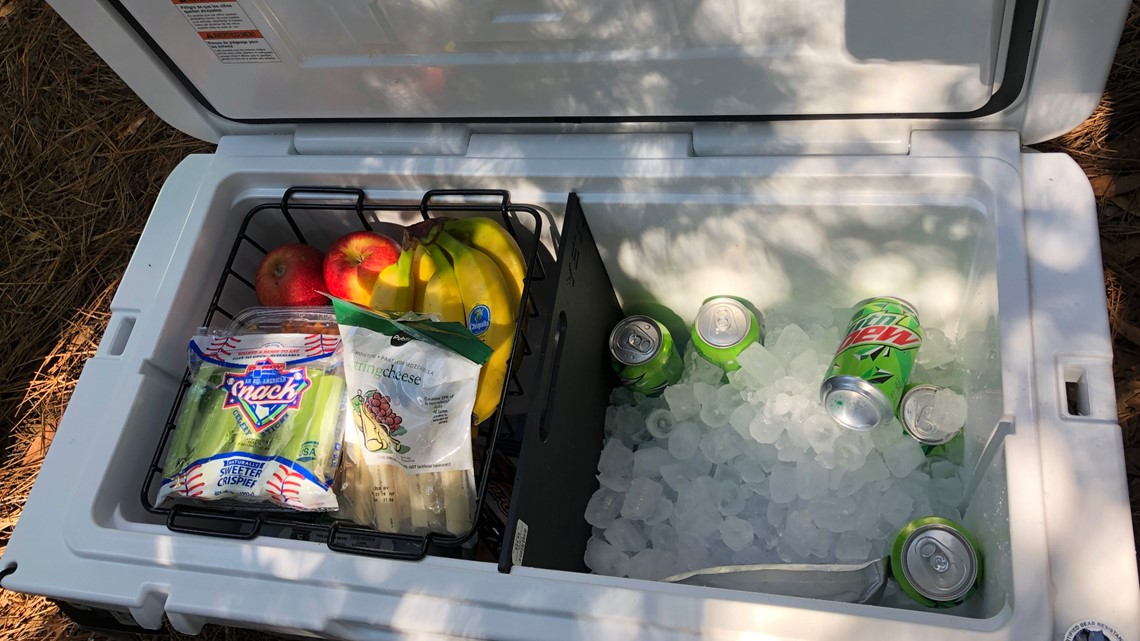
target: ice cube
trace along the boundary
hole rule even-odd
[[[631,477],[633,462],[633,452],[617,439],[610,439],[605,445],[599,458],[598,469],[599,473],[606,476]]]
[[[623,518],[617,518],[606,530],[605,536],[608,542],[617,549],[624,552],[636,552],[646,548],[645,538],[633,521]]]
[[[714,428],[719,428],[727,425],[733,409],[735,409],[735,405],[722,405],[719,400],[714,399],[713,401],[703,405],[700,414],[700,419],[708,426]]]
[[[792,408],[792,398],[789,394],[781,392],[769,403],[765,407],[765,415],[773,417],[788,415]]]
[[[611,525],[618,514],[624,500],[624,494],[603,486],[592,495],[587,504],[584,516],[586,521],[592,525],[601,528],[607,528]]]
[[[881,496],[882,514],[884,519],[896,528],[900,528],[908,522],[914,506],[914,500],[906,491],[897,486],[892,486]]]
[[[674,492],[680,492],[691,480],[686,471],[686,465],[679,463],[672,464],[663,466],[660,471],[663,480]]]
[[[821,379],[824,373],[819,366],[819,357],[815,351],[811,349],[807,349],[793,357],[787,366],[787,373],[791,376],[806,384],[817,384]]]
[[[724,370],[705,359],[696,349],[690,349],[685,351],[684,362],[684,373],[682,379],[682,383],[695,383],[718,384],[724,376]]]
[[[703,538],[685,532],[679,539],[676,569],[682,572],[706,568],[710,566],[708,545]]]
[[[719,385],[698,382],[693,384],[693,391],[698,404],[708,403],[715,398]]]
[[[691,458],[697,451],[701,438],[700,433],[695,425],[690,422],[678,423],[669,435],[668,444],[669,453],[678,460],[685,460]]]
[[[609,576],[623,577],[628,574],[630,566],[630,560],[628,556],[605,541],[595,537],[589,540],[586,547],[584,560],[586,565],[596,573]]]
[[[874,448],[881,452],[886,450],[893,443],[904,438],[910,438],[896,418],[892,418],[888,423],[877,428],[871,431],[870,435]]]
[[[765,519],[770,526],[777,529],[782,529],[785,520],[791,504],[778,505],[775,501],[770,501],[767,507],[765,515]]]
[[[729,418],[729,424],[738,434],[747,439],[751,439],[750,430],[750,426],[752,421],[756,414],[755,408],[747,403],[741,403],[735,407]]]
[[[810,349],[812,344],[811,339],[803,329],[795,324],[789,324],[782,329],[771,348],[771,352],[780,362],[786,366],[799,354]]]
[[[597,477],[601,486],[611,489],[618,492],[624,492],[628,490],[630,486],[631,479],[617,476],[599,474]]]
[[[856,473],[862,480],[864,484],[871,483],[891,477],[891,473],[882,456],[879,452],[870,452],[867,456],[864,464]]]
[[[799,557],[808,557],[821,542],[822,533],[815,525],[806,511],[794,510],[788,514],[783,533],[782,538],[788,540],[792,548]]]
[[[764,498],[766,501],[770,499],[770,487],[768,478],[766,477],[762,481],[746,484],[745,486],[755,494],[760,497]]]
[[[654,446],[647,447],[643,446],[634,452],[633,477],[638,478],[644,477],[651,478],[661,477],[661,467],[674,463],[675,459],[665,448]]]
[[[722,515],[729,516],[733,516],[738,514],[744,509],[747,497],[742,486],[728,481],[725,481],[720,483],[717,501],[717,506],[718,510]]]
[[[779,461],[788,462],[796,462],[805,458],[806,450],[806,446],[798,444],[794,441],[786,430],[776,441],[775,444],[779,451],[777,457]]]
[[[758,413],[750,424],[749,433],[756,442],[764,444],[770,444],[775,443],[785,430],[785,421],[769,417]]]
[[[923,461],[925,457],[920,444],[912,438],[906,437],[896,441],[883,451],[883,458],[892,475],[896,477],[905,477],[917,468]]]
[[[789,464],[778,464],[773,467],[769,480],[770,499],[773,503],[786,504],[793,502],[797,497],[796,467]]]
[[[819,562],[828,563],[830,560],[831,551],[837,535],[831,532],[825,530],[821,530],[815,546],[810,553],[810,556],[820,560]]]
[[[665,522],[672,514],[674,503],[663,496],[658,499],[658,503],[652,516],[644,521],[651,525]]]
[[[668,437],[676,423],[676,420],[670,410],[664,408],[660,408],[651,411],[646,417],[645,424],[648,431],[654,438],[663,439]]]
[[[779,450],[774,445],[765,443],[759,443],[754,441],[746,441],[746,453],[748,457],[757,462],[767,471],[778,461],[778,456]]]
[[[830,478],[829,472],[813,460],[807,459],[798,462],[795,469],[795,490],[798,497],[805,500],[809,500],[824,496],[828,493],[828,486]]]
[[[661,484],[646,478],[634,478],[626,495],[621,510],[621,516],[627,519],[644,520],[653,516],[656,510],[663,491]]]
[[[835,323],[835,312],[831,306],[821,301],[816,301],[805,307],[803,315],[805,322],[818,324],[824,327],[832,327]],[[842,310],[845,316],[849,314],[849,310]]]
[[[962,502],[963,494],[963,485],[960,479],[956,477],[951,478],[933,479],[928,482],[929,493],[933,503],[949,506],[957,506]]]
[[[930,417],[930,421],[942,432],[948,434],[956,432],[964,426],[967,416],[967,406],[965,398],[948,388],[943,388],[936,392]]]
[[[742,485],[743,481],[735,461],[729,461],[716,465],[715,470],[712,478],[719,483],[728,482],[737,485]]]
[[[834,459],[837,468],[845,470],[857,470],[863,466],[873,446],[869,437],[865,433],[843,428],[833,442]]]
[[[814,500],[808,504],[807,511],[816,525],[831,532],[845,532],[855,527],[855,514],[856,508],[854,502],[850,500],[844,500],[831,496],[825,496]]]
[[[853,532],[845,532],[840,535],[835,547],[835,555],[838,561],[845,562],[860,562],[869,560],[872,546],[871,541]]]
[[[635,436],[644,429],[644,419],[637,407],[623,405],[608,407],[606,411],[604,430],[605,436],[611,440],[620,439],[631,445],[635,440]]]
[[[926,327],[921,347],[918,352],[917,359],[923,366],[929,369],[938,369],[954,361],[954,345],[947,335],[938,328]]]
[[[700,406],[695,393],[695,388],[693,384],[678,384],[667,387],[664,391],[663,395],[674,418],[678,421],[682,421],[696,417],[700,410]]]
[[[722,539],[726,546],[734,552],[739,552],[753,543],[754,535],[753,527],[749,522],[734,516],[729,516],[720,524],[719,531]]]
[[[668,524],[662,523],[658,523],[650,526],[648,533],[651,545],[654,549],[673,552],[677,551],[678,535],[676,530]]]
[[[644,549],[633,556],[629,563],[628,576],[634,579],[659,580],[671,575],[677,559],[671,552],[653,549]]]
[[[958,476],[959,468],[957,465],[944,459],[930,459],[930,474],[932,478],[939,479],[946,479]]]
[[[635,405],[635,395],[633,391],[624,387],[616,387],[611,392],[609,399],[611,405]]]
[[[736,469],[742,482],[750,484],[762,482],[767,479],[768,474],[763,465],[759,462],[750,458],[742,458],[737,464]]]
[[[822,414],[813,414],[804,421],[803,432],[811,448],[818,454],[833,451],[835,443],[841,435],[840,428],[829,416]],[[850,429],[843,432],[853,433]],[[849,467],[844,469],[853,469]]]
[[[761,387],[769,385],[785,375],[785,370],[779,359],[768,349],[760,343],[754,343],[748,347],[737,357],[737,361],[741,368],[754,382],[753,387]]]
[[[735,565],[747,566],[765,564],[769,556],[765,554],[763,548],[754,545],[746,548],[732,554],[731,563]]]

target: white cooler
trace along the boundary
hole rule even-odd
[[[219,143],[215,154],[190,156],[167,178],[115,298],[108,331],[83,373],[0,567],[2,588],[51,597],[81,623],[117,630],[158,630],[166,617],[178,631],[193,633],[212,623],[334,639],[914,639],[1140,639],[1140,594],[1113,383],[1094,198],[1085,176],[1071,159],[1023,148],[1078,126],[1099,100],[1129,0],[375,0],[51,0],[53,6],[159,116],[185,133]],[[551,255],[539,317],[529,327],[533,369],[512,404],[525,424],[502,558],[498,564],[434,554],[415,561],[338,550],[299,529],[217,536],[172,531],[139,495],[183,376],[187,341],[215,302],[232,312],[255,303],[249,287],[214,297],[223,271],[249,269],[257,257],[230,256],[239,229],[266,245],[293,239],[287,225],[242,226],[247,211],[280,202],[291,187],[297,202],[416,203],[433,189],[498,189],[541,212],[543,245]],[[764,309],[817,301],[845,307],[870,294],[897,294],[919,306],[924,323],[958,337],[958,358],[982,375],[963,383],[968,400],[965,524],[981,542],[985,570],[978,596],[949,611],[863,605],[591,575],[580,562],[589,527],[580,515],[593,488],[607,388],[604,332],[621,311],[656,303],[690,322],[701,299],[719,293],[737,293]],[[332,221],[315,237],[318,247],[350,226]]]

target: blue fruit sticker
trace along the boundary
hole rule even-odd
[[[484,304],[477,304],[470,310],[467,324],[470,331],[477,336],[484,334],[489,329],[491,322],[491,314],[488,306]]]

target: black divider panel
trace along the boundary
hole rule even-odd
[[[610,331],[623,315],[576,194],[569,195],[557,258],[555,301],[538,345],[541,366],[530,413],[531,421],[524,435],[506,535],[500,559],[500,570],[507,571],[515,563],[531,567],[584,572],[583,554],[592,529],[582,516],[589,498],[597,488],[596,468],[603,442],[604,417],[611,391],[619,383],[610,363],[606,342]]]

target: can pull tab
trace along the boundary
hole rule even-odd
[[[932,572],[930,578],[945,588],[952,587],[961,582],[965,571],[963,560],[949,548],[933,537],[927,537],[918,542],[917,548],[920,556]]]
[[[725,334],[731,332],[733,328],[732,310],[725,306],[719,306],[714,311],[714,332],[718,334]]]
[[[654,348],[654,338],[643,332],[638,328],[632,328],[626,339],[628,347],[642,354],[649,354]]]

